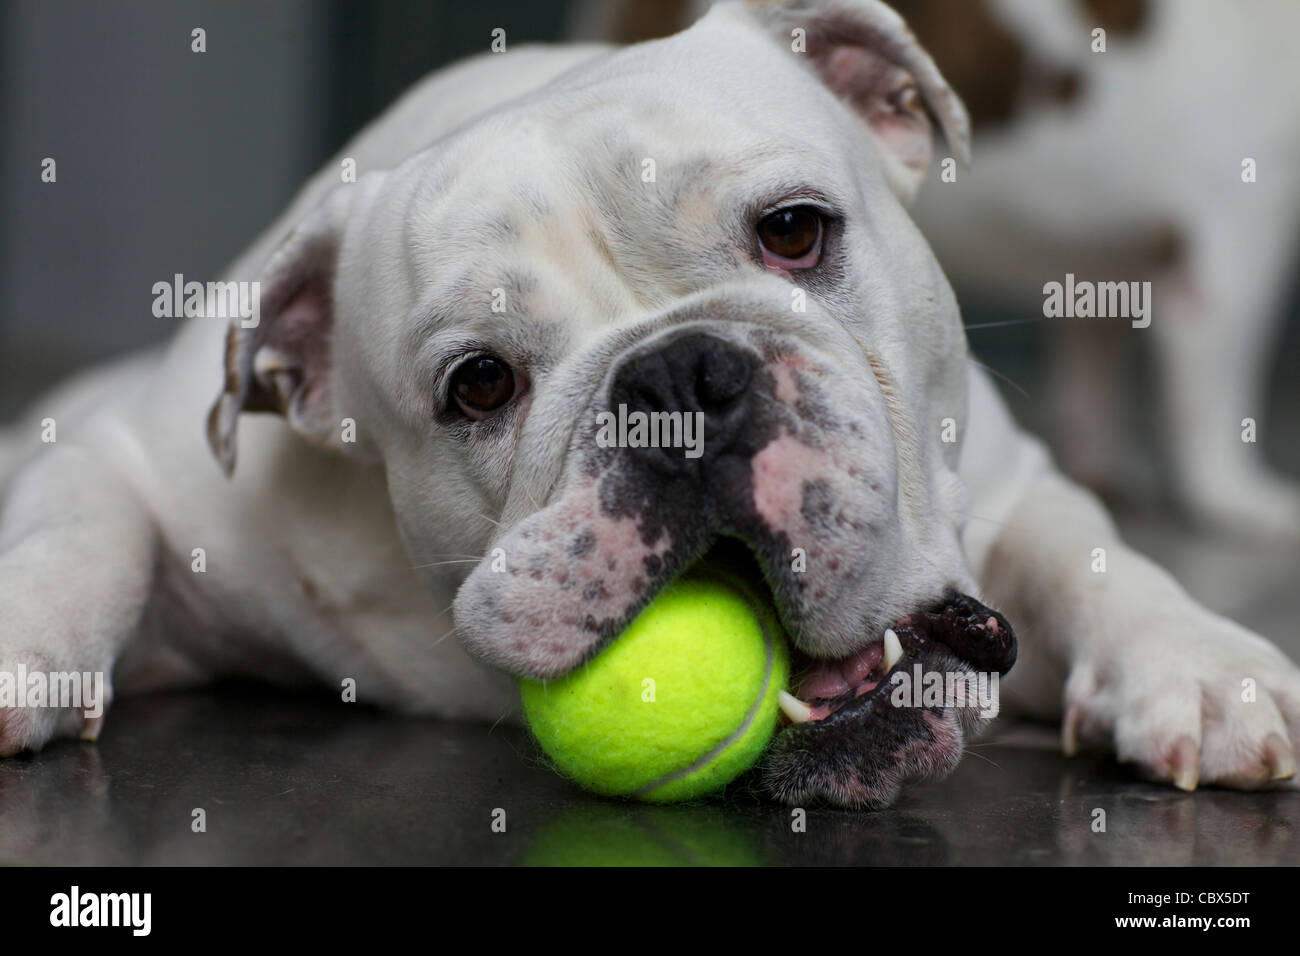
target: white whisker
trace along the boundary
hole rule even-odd
[[[969,330],[991,328],[1032,323],[1044,321],[1044,317],[1032,317],[1034,318],[1018,319],[962,325],[964,329]]]
[[[1016,382],[1007,376],[985,364],[980,362],[972,357],[969,361],[1005,382],[1016,390],[1026,399],[1033,400],[1028,392]]]
[[[454,559],[410,566],[413,569],[418,569],[465,563],[477,563],[484,559],[481,557],[468,557],[470,558]]]

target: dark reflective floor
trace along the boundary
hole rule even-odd
[[[315,697],[286,697],[238,687],[213,693],[119,701],[100,744],[62,743],[41,754],[0,763],[0,863],[49,864],[992,864],[1232,864],[1300,862],[1300,792],[1253,795],[1211,790],[1187,794],[1137,781],[1127,770],[1099,757],[1067,761],[1055,751],[1053,734],[1039,727],[1009,726],[975,751],[947,781],[911,790],[893,809],[873,814],[809,810],[806,832],[792,832],[790,809],[762,803],[743,791],[700,805],[657,807],[604,800],[576,791],[537,762],[527,737],[518,730],[398,718]],[[206,811],[207,833],[191,832],[194,809]],[[1098,808],[1105,812],[1105,833],[1092,830]],[[496,812],[504,811],[505,833],[492,832]]]

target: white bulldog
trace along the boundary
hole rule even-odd
[[[12,455],[0,527],[0,671],[105,671],[117,693],[250,674],[278,681],[354,681],[362,699],[447,718],[494,719],[518,711],[513,677],[562,675],[596,654],[662,585],[698,559],[727,564],[762,580],[795,646],[799,681],[761,772],[770,793],[789,802],[878,808],[908,781],[942,775],[984,720],[974,707],[897,708],[888,699],[888,671],[1008,672],[1002,703],[1043,718],[1061,718],[1066,751],[1081,738],[1111,744],[1120,758],[1189,790],[1201,782],[1251,788],[1292,777],[1300,738],[1300,673],[1274,646],[1199,606],[1165,573],[1119,541],[1096,500],[1058,475],[1041,447],[1016,429],[986,378],[969,360],[958,308],[938,265],[905,210],[931,159],[931,117],[959,156],[968,139],[964,109],[895,13],[874,1],[727,3],[675,38],[619,49],[583,46],[490,53],[424,81],[349,145],[230,273],[261,282],[260,321],[192,319],[166,351],[90,376],[40,404],[24,434],[36,445],[40,420],[57,423],[57,442]],[[606,446],[597,440],[601,412],[632,411],[701,415],[703,453]],[[0,709],[0,755],[40,747],[59,735],[96,738],[102,724],[77,708]],[[341,162],[354,160],[361,178],[340,183]]]

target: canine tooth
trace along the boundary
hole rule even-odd
[[[883,641],[884,647],[884,664],[887,671],[891,669],[903,655],[903,650],[900,642],[895,632],[891,629],[887,629],[884,633]]]
[[[778,695],[779,706],[788,719],[793,723],[797,724],[808,722],[811,717],[811,708],[802,701],[782,689]]]

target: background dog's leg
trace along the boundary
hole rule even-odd
[[[1070,475],[1107,498],[1123,500],[1132,490],[1128,483],[1139,481],[1141,476],[1133,473],[1137,463],[1130,453],[1135,443],[1123,427],[1130,414],[1125,404],[1132,401],[1135,392],[1123,361],[1127,356],[1124,337],[1129,330],[1116,327],[1112,322],[1067,321],[1047,339],[1051,355],[1050,380],[1056,385],[1051,398],[1054,404],[1061,464]]]
[[[37,458],[13,480],[0,513],[0,681],[4,674],[102,673],[103,708],[111,697],[111,671],[121,649],[136,628],[153,580],[156,537],[153,522],[124,482],[87,449],[60,445]],[[0,707],[0,757],[43,745],[56,736],[97,737],[102,719],[86,719],[83,708],[45,706]]]
[[[1256,442],[1243,441],[1243,419],[1253,419],[1258,429],[1266,428],[1266,385],[1284,289],[1278,277],[1286,275],[1296,248],[1294,225],[1284,216],[1260,214],[1236,222],[1211,221],[1198,231],[1180,275],[1157,286],[1152,328],[1161,375],[1162,400],[1170,434],[1164,436],[1173,477],[1185,503],[1196,517],[1246,537],[1300,538],[1300,485],[1277,474],[1263,461],[1264,432]]]

